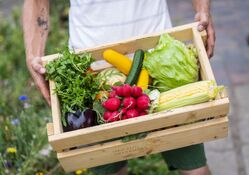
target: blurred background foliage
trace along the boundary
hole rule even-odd
[[[48,144],[46,132],[46,123],[51,120],[51,116],[50,111],[39,93],[36,89],[30,77],[26,66],[24,46],[21,22],[21,8],[14,9],[10,18],[0,17],[0,94],[0,174],[3,175],[41,175],[45,174],[52,175],[66,175],[58,163],[55,153],[51,149]],[[49,2],[51,3],[51,27],[47,43],[46,54],[56,53],[68,43],[68,19],[69,1],[65,0],[54,0]],[[159,155],[153,155],[144,158],[140,158],[129,161],[129,174],[134,175],[146,174],[147,175],[154,175],[177,174],[175,173],[169,173],[167,167]],[[70,174],[81,174],[90,175],[91,173],[86,170],[79,170]]]

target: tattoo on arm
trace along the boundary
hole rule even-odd
[[[48,30],[48,20],[44,19],[42,16],[37,18],[37,22],[38,26],[44,29],[44,30]]]
[[[38,17],[36,21],[38,26],[39,27],[43,29],[41,32],[41,36],[43,37],[46,31],[47,32],[49,28],[49,26],[47,17],[45,17],[44,12],[45,14],[44,9],[44,7],[41,11],[41,15]]]

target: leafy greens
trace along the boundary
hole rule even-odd
[[[55,85],[56,87],[54,91],[58,96],[60,103],[62,114],[64,116],[69,112],[73,113],[78,110],[83,111],[87,108],[91,108],[93,104],[94,99],[96,95],[99,91],[99,82],[93,72],[90,71],[90,65],[94,60],[90,53],[77,54],[73,52],[72,53],[67,47],[62,53],[59,59],[50,62],[45,66],[46,70],[46,79],[55,81]],[[66,125],[65,118],[62,116],[62,121],[65,127]]]
[[[157,46],[153,50],[146,53],[144,64],[145,69],[147,70],[152,78],[154,78],[153,85],[157,87],[161,91],[166,91],[170,89],[174,88],[190,83],[194,82],[198,80],[198,68],[195,50],[188,48],[185,44],[180,41],[176,40],[167,34],[163,34],[160,38]]]

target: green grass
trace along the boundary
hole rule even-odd
[[[13,11],[11,19],[0,18],[0,75],[0,175],[33,175],[39,172],[46,174],[61,175],[66,175],[58,163],[55,154],[48,145],[46,130],[46,123],[51,120],[51,115],[50,110],[45,103],[40,94],[36,89],[30,77],[26,67],[22,33],[20,21],[20,8]],[[46,54],[56,53],[60,48],[64,48],[68,41],[67,20],[64,14],[68,2],[56,0],[52,4],[51,30],[47,44]],[[177,173],[169,173],[166,165],[163,161],[160,155],[153,155],[143,158],[135,159],[129,161],[129,174],[134,175],[172,175]],[[12,147],[16,149],[16,153],[8,153],[7,149]],[[85,171],[84,175],[90,175],[91,173]],[[27,99],[18,99],[21,98],[27,97]]]

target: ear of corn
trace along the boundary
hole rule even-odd
[[[188,84],[168,91],[161,93],[159,99],[158,106],[156,110],[159,111],[167,110],[185,106],[190,105],[206,102],[215,98],[217,94],[224,87],[217,86],[214,81],[206,80],[208,81],[201,81],[193,83]]]

